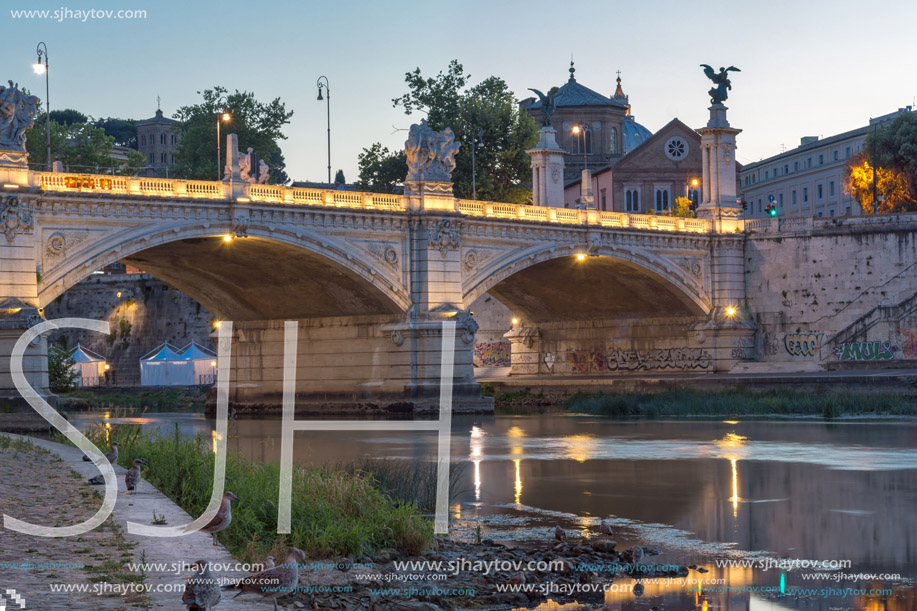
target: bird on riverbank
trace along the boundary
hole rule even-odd
[[[111,442],[110,446],[110,450],[104,455],[107,460],[112,464],[116,464],[118,457],[118,442]],[[88,455],[84,455],[82,459],[87,462],[91,462],[92,460]]]
[[[600,525],[600,532],[604,535],[608,536],[612,536],[612,530],[605,520],[601,520]]]
[[[128,493],[135,493],[141,479],[141,466],[146,462],[142,459],[134,459],[132,468],[125,473],[125,484]]]
[[[235,589],[241,590],[234,598],[244,594],[257,594],[266,599],[271,599],[274,605],[274,611],[278,611],[277,598],[293,593],[298,586],[299,564],[305,562],[306,556],[304,552],[297,548],[292,548],[285,562],[279,566],[261,571],[250,576],[233,585],[223,588],[228,590]]]
[[[201,528],[201,531],[211,534],[213,539],[213,546],[219,546],[216,534],[230,526],[232,520],[231,509],[231,501],[239,501],[239,497],[232,492],[224,492],[220,506],[215,516],[208,524]]]
[[[566,537],[566,533],[559,525],[554,528],[554,535],[555,539],[562,542]]]
[[[214,608],[221,600],[221,589],[218,581],[211,573],[209,562],[205,560],[199,560],[191,566],[198,572],[188,579],[181,601],[187,606],[188,611],[207,611]]]

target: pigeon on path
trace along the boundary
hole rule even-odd
[[[110,450],[104,455],[107,460],[112,464],[116,464],[118,457],[118,442],[111,442],[110,446]],[[82,459],[87,462],[91,462],[91,458],[87,455],[84,455]]]
[[[612,530],[605,520],[600,521],[600,532],[604,535],[608,536],[612,536]]]
[[[141,466],[146,462],[142,459],[134,459],[132,468],[125,473],[125,483],[128,493],[136,493],[136,488],[138,487],[141,477]]]
[[[208,524],[201,528],[201,531],[211,534],[213,539],[213,546],[219,546],[216,534],[230,526],[232,520],[231,509],[231,502],[240,500],[233,492],[224,492],[220,506],[215,516]]]
[[[297,548],[292,548],[285,562],[276,567],[258,572],[224,589],[237,589],[241,591],[235,597],[245,594],[257,594],[266,599],[271,599],[274,605],[274,611],[278,611],[277,598],[293,593],[298,586],[299,564],[305,562],[306,556],[304,552]]]
[[[207,611],[214,608],[221,600],[221,589],[218,581],[211,573],[209,562],[205,560],[198,560],[192,567],[198,571],[187,580],[182,598],[182,602],[187,606],[188,611]]]

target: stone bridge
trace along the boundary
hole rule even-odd
[[[106,264],[121,260],[147,271],[187,293],[234,328],[231,400],[238,408],[280,404],[284,320],[300,320],[297,396],[301,410],[331,404],[423,410],[435,408],[438,398],[441,322],[452,318],[458,325],[454,383],[456,411],[488,408],[473,377],[472,350],[477,325],[473,313],[496,297],[515,317],[506,338],[512,345],[513,373],[551,373],[561,351],[579,369],[611,368],[611,356],[587,354],[598,336],[610,336],[621,350],[614,360],[617,369],[729,370],[734,364],[733,345],[754,342],[754,326],[742,310],[746,298],[743,259],[745,240],[740,223],[462,200],[421,191],[405,196],[231,183],[49,173],[0,168],[0,211],[4,236],[0,238],[0,304],[3,314],[0,351],[5,360],[23,329],[41,319],[43,307]],[[35,386],[47,389],[43,344],[27,352],[26,369]],[[7,363],[1,363],[0,389],[12,390]]]

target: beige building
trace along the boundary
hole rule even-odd
[[[147,174],[167,177],[169,167],[175,164],[175,159],[174,155],[181,137],[179,132],[172,130],[177,121],[163,116],[162,110],[157,109],[155,116],[144,121],[138,122],[137,127],[138,151],[145,156],[148,166]]]
[[[744,166],[739,175],[741,198],[747,203],[746,218],[762,218],[766,216],[765,210],[769,204],[776,206],[779,216],[802,216],[825,217],[860,215],[862,211],[859,205],[846,191],[849,159],[864,150],[867,135],[904,112],[912,112],[909,106],[895,112],[872,119],[866,126],[826,138],[802,137],[799,148]]]

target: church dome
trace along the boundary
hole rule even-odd
[[[635,121],[633,115],[629,115],[624,118],[622,129],[623,132],[622,153],[626,154],[631,152],[640,145],[652,136],[652,132],[645,127]]]

